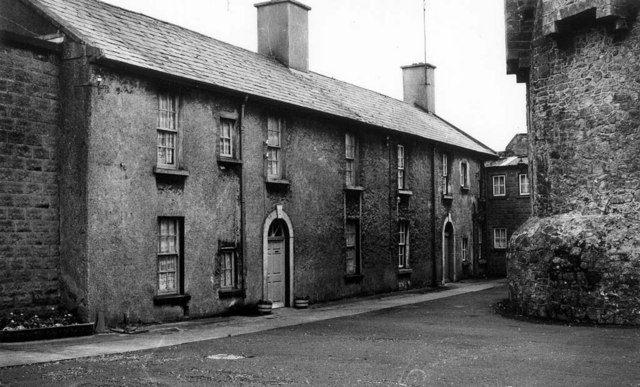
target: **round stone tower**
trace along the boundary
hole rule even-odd
[[[507,35],[507,70],[527,85],[529,156],[533,188],[532,203],[534,216],[512,236],[509,247],[508,272],[511,299],[524,314],[576,321],[622,324],[640,324],[640,22],[637,17],[640,2],[632,0],[505,0]]]

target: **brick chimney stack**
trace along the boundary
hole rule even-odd
[[[306,72],[308,71],[308,12],[311,8],[299,2],[292,0],[272,0],[266,2],[258,3],[254,5],[258,10],[258,53],[273,57],[288,67]]]
[[[404,101],[410,104],[415,105],[431,113],[435,113],[435,84],[434,71],[436,67],[427,63],[418,63],[411,65],[401,67],[403,71],[403,77]]]

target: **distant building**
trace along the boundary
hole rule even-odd
[[[76,309],[85,321],[102,312],[110,325],[127,315],[130,321],[164,321],[217,314],[267,298],[277,306],[291,306],[296,296],[307,296],[314,302],[436,285],[462,278],[464,266],[474,268],[479,223],[475,219],[483,162],[497,157],[493,151],[434,114],[433,65],[419,64],[404,67],[404,102],[308,70],[307,7],[295,1],[279,0],[258,4],[258,54],[158,20],[94,0],[0,0],[2,38],[0,46],[0,147],[2,166],[0,199],[2,268],[0,310],[39,308],[60,303]]]
[[[486,204],[485,218],[486,224],[483,262],[486,261],[486,274],[493,276],[506,276],[506,255],[509,238],[531,215],[531,194],[527,155],[528,151],[526,134],[517,134],[507,146],[504,152],[499,152],[502,159],[498,160],[485,162],[484,181]]]

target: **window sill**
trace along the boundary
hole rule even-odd
[[[358,186],[345,186],[344,189],[346,191],[355,191],[360,192],[364,191],[364,187]]]
[[[462,186],[460,188],[462,193],[463,192],[467,192],[471,189],[470,188],[469,186]]]
[[[363,280],[364,276],[363,274],[346,274],[344,277],[346,282],[349,283],[360,282]]]
[[[189,175],[189,171],[185,170],[177,169],[172,169],[155,166],[153,169],[153,172],[156,176],[179,180],[185,180]]]
[[[287,187],[291,184],[289,180],[281,179],[268,179],[267,181],[266,179],[266,184],[276,186],[283,187]]]
[[[408,196],[412,196],[413,194],[413,192],[409,190],[400,190],[399,188],[398,193],[398,195]]]
[[[413,272],[413,270],[409,268],[401,268],[399,269],[398,270],[398,275],[411,275]]]
[[[238,159],[232,158],[233,157],[218,156],[217,160],[218,164],[225,165],[234,166],[243,164],[243,161]]]
[[[159,306],[167,305],[174,306],[184,306],[188,303],[191,298],[191,296],[187,294],[171,294],[167,295],[158,295],[154,296],[153,301],[154,301],[154,305]]]
[[[244,298],[246,297],[246,293],[244,289],[224,288],[226,289],[219,289],[218,292],[220,298]]]
[[[453,200],[453,198],[454,198],[452,194],[442,194],[442,199],[445,200]]]

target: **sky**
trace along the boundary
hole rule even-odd
[[[494,150],[502,151],[515,134],[526,132],[525,85],[516,83],[515,75],[506,76],[504,20],[503,0],[426,0],[427,62],[437,67],[435,71],[436,113]],[[348,82],[402,100],[402,66],[425,61],[423,0],[299,0],[312,8],[309,14],[309,66],[312,71]],[[109,3],[167,21],[252,51],[257,51],[257,13],[254,4],[263,0],[104,0]]]

